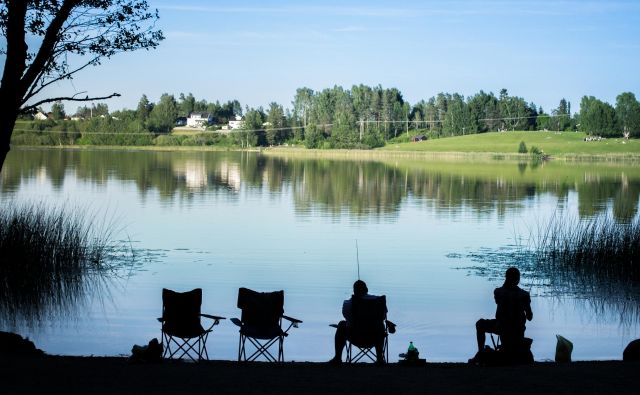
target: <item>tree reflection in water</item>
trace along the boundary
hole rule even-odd
[[[10,154],[1,173],[0,191],[4,200],[18,191],[24,179],[49,181],[55,190],[62,190],[67,175],[72,174],[76,179],[102,187],[111,179],[135,183],[141,201],[151,192],[157,193],[162,203],[187,202],[216,195],[230,201],[239,200],[239,194],[261,196],[265,191],[276,194],[288,190],[292,192],[295,214],[303,216],[314,210],[338,218],[345,217],[368,221],[395,220],[404,204],[459,210],[471,210],[479,216],[496,216],[501,219],[517,215],[527,202],[543,194],[555,196],[560,206],[567,201],[569,194],[576,194],[580,220],[606,214],[618,222],[630,222],[637,217],[640,194],[640,167],[633,164],[558,163],[554,161],[537,163],[512,163],[504,161],[471,162],[466,160],[432,160],[382,157],[378,160],[361,160],[277,156],[243,152],[182,152],[15,149]],[[526,271],[524,278],[532,278],[542,291],[557,295],[572,295],[586,302],[614,308],[622,315],[638,320],[638,281],[630,283],[623,278],[540,265],[538,260],[508,251],[480,251],[477,258],[488,264],[479,266],[482,275],[502,274],[504,266],[516,263]],[[79,303],[88,289],[97,289],[102,278],[71,272],[68,278],[59,278],[53,289],[41,289],[37,279],[23,286],[37,290],[32,296],[15,293],[14,300],[3,298],[3,310],[15,306],[27,306],[25,316],[37,321],[47,312],[58,310],[62,312]],[[47,306],[53,300],[57,307]]]
[[[397,215],[400,206],[412,197],[422,204],[453,208],[467,207],[480,213],[495,212],[501,219],[527,200],[541,194],[552,194],[562,201],[572,192],[577,193],[580,217],[589,217],[605,212],[610,206],[617,221],[628,221],[636,215],[640,193],[640,168],[632,165],[542,163],[538,164],[510,163],[506,162],[432,161],[404,159],[346,160],[268,156],[255,153],[119,151],[61,150],[35,150],[15,149],[11,154],[2,172],[0,191],[5,196],[19,188],[22,179],[48,179],[56,189],[62,189],[67,172],[73,172],[76,178],[101,186],[111,179],[134,182],[142,198],[151,191],[157,191],[164,201],[189,200],[218,191],[230,199],[243,188],[249,193],[278,192],[291,188],[294,192],[294,202],[300,214],[312,209],[338,216],[345,212],[352,216],[370,217]]]

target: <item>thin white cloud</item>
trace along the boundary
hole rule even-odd
[[[207,33],[196,32],[188,31],[167,31],[163,33],[169,39],[207,39],[212,37],[212,35]]]
[[[156,7],[161,10],[184,12],[215,13],[220,14],[281,14],[304,15],[328,15],[370,17],[407,17],[416,16],[416,10],[409,8],[387,7],[379,7],[325,6],[306,5],[300,6],[246,7],[223,7],[182,4],[178,5],[172,4],[161,4]]]
[[[367,31],[367,29],[361,26],[347,26],[343,27],[332,29],[333,32],[343,33],[358,32],[363,32]]]
[[[449,1],[432,3],[427,7],[421,5],[413,6],[370,6],[366,5],[320,6],[311,4],[279,6],[248,6],[244,7],[232,6],[220,6],[181,4],[161,4],[156,7],[162,10],[185,12],[213,13],[222,14],[281,14],[304,15],[323,15],[390,18],[402,18],[432,16],[489,16],[518,15],[545,16],[564,16],[582,14],[598,14],[640,10],[639,2],[613,1],[606,2],[598,1],[536,1],[532,2],[494,1]]]

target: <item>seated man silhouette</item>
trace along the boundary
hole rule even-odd
[[[368,294],[368,289],[366,283],[361,280],[357,280],[353,285],[353,296],[343,302],[342,313],[345,319],[338,324],[335,336],[335,355],[329,362],[334,364],[338,364],[342,362],[342,351],[345,347],[347,340],[357,343],[357,340],[370,342],[372,339],[375,348],[377,363],[384,363],[384,357],[383,353],[385,332],[384,321],[380,321],[379,327],[369,327],[364,330],[361,328],[354,328],[352,310],[354,299],[373,299],[378,297]]]
[[[495,319],[481,319],[476,322],[477,340],[479,355],[485,347],[486,333],[499,334],[501,341],[501,349],[508,352],[516,352],[520,348],[524,341],[525,325],[526,320],[531,321],[533,316],[530,304],[530,294],[518,287],[520,279],[520,272],[516,267],[507,268],[504,285],[494,290],[494,296],[497,306]],[[474,362],[476,357],[469,361]]]

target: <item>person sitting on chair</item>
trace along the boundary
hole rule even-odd
[[[328,362],[338,364],[342,362],[342,352],[348,339],[354,338],[360,335],[364,335],[370,338],[373,334],[377,363],[384,363],[384,357],[383,352],[385,331],[384,324],[381,320],[379,328],[367,328],[367,333],[354,333],[352,317],[352,312],[353,300],[357,298],[366,299],[378,298],[376,296],[368,294],[368,289],[366,283],[360,279],[353,283],[353,296],[343,302],[342,313],[345,319],[339,322],[335,335],[335,356]]]
[[[476,324],[478,351],[482,352],[485,346],[486,333],[499,334],[501,341],[501,348],[506,351],[515,349],[524,341],[525,325],[526,320],[531,321],[533,316],[530,304],[530,293],[518,287],[520,279],[520,272],[516,267],[507,268],[504,285],[494,290],[494,296],[497,306],[495,319],[479,319]]]

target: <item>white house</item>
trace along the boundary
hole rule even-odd
[[[186,126],[196,128],[201,128],[206,126],[212,121],[212,117],[207,113],[192,112],[187,119]]]
[[[39,111],[34,115],[34,119],[39,120],[44,120],[48,119],[48,115],[40,111]]]
[[[228,125],[230,130],[231,129],[238,129],[242,127],[243,125],[242,117],[236,115],[235,118],[235,120],[229,120]]]

